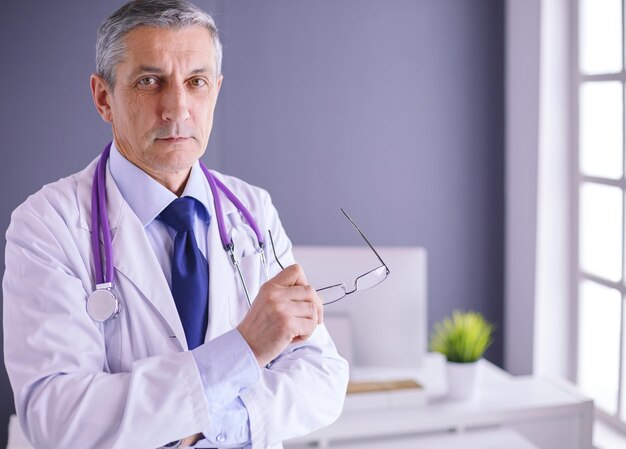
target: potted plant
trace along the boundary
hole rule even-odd
[[[454,311],[451,318],[446,318],[441,322],[435,324],[430,343],[431,350],[443,354],[447,359],[448,391],[450,397],[456,399],[465,399],[471,397],[475,393],[477,363],[482,357],[485,351],[491,345],[494,327],[479,313]]]

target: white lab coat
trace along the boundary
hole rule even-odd
[[[86,299],[94,288],[94,269],[90,237],[90,206],[94,161],[83,171],[49,185],[31,197],[14,212],[7,233],[6,270],[3,282],[5,361],[15,395],[16,409],[24,432],[36,449],[156,448],[165,443],[208,429],[211,418],[205,393],[192,355],[187,349],[184,333],[170,290],[140,222],[123,198],[109,173],[106,183],[108,214],[113,236],[115,287],[123,306],[119,317],[103,324],[95,322],[86,314]],[[282,440],[307,433],[335,421],[341,411],[347,380],[347,364],[338,354],[324,326],[319,326],[310,341],[288,347],[269,369],[263,369],[260,381],[240,395],[249,412],[253,448],[280,448]],[[235,272],[222,247],[215,219],[208,232],[208,256],[210,271],[208,341],[235,327],[249,308]],[[291,247],[268,194],[237,179],[216,174],[249,208],[261,230],[271,229],[282,264],[292,264]],[[258,256],[245,257],[253,251],[251,231],[229,200],[222,200],[227,226],[231,231],[253,298],[264,279]],[[279,270],[274,262],[270,266],[272,274]]]

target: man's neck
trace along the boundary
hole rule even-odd
[[[162,185],[173,193],[178,197],[182,195],[188,180],[191,172],[191,168],[185,170],[180,172],[173,173],[170,175],[163,176],[162,174],[152,173],[148,170],[138,167],[143,170],[150,176]],[[133,163],[132,161],[129,162]]]
[[[140,163],[140,161],[136,161],[132,154],[124,149],[116,140],[115,145],[121,155],[128,161],[147,174],[177,196],[180,197],[184,190],[191,172],[191,167],[182,170],[162,173],[153,169],[149,165]]]

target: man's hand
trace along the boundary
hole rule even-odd
[[[205,437],[201,434],[199,433],[192,436],[187,437],[182,440],[180,447],[183,448],[190,447],[194,446],[197,442],[203,439]]]
[[[323,320],[323,306],[320,298],[313,287],[307,285],[305,274],[299,265],[295,264],[285,269],[261,286],[260,290],[247,314],[237,328],[253,351],[260,366],[264,367],[278,355],[290,343],[308,339],[316,328]]]

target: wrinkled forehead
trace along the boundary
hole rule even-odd
[[[210,32],[204,27],[197,25],[192,25],[186,27],[169,29],[147,26],[140,26],[128,32],[124,38],[125,56],[119,65],[127,66],[126,69],[133,70],[140,66],[149,67],[158,67],[162,70],[181,69],[188,69],[195,70],[202,68],[210,72],[213,76],[217,76],[217,65],[213,39]]]

